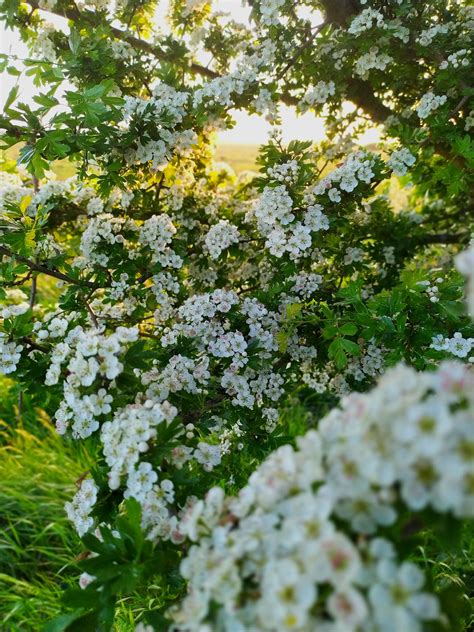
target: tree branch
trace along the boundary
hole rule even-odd
[[[384,104],[374,93],[370,84],[362,79],[353,78],[349,80],[347,87],[347,96],[353,103],[365,111],[377,123],[383,124],[389,116],[394,115],[393,111]]]
[[[351,17],[359,12],[360,6],[357,0],[321,0],[321,4],[323,5],[327,22],[339,26],[345,26]]]
[[[316,37],[319,32],[326,26],[326,22],[321,23],[323,24],[318,25],[314,31],[308,39],[302,44],[298,48],[292,57],[283,69],[279,73],[276,78],[277,81],[281,79],[285,76],[287,72],[294,64],[298,59],[305,49],[309,47],[312,43]]]
[[[65,206],[54,209],[49,215],[47,222],[48,226],[54,228],[59,226],[65,222],[73,220],[82,215],[87,215],[87,212],[79,206],[73,203],[68,202]]]
[[[117,39],[127,42],[134,48],[151,55],[160,61],[165,61],[177,63],[181,63],[183,67],[187,66],[192,73],[200,75],[209,79],[216,79],[221,77],[220,73],[200,64],[193,62],[189,64],[183,63],[183,59],[180,60],[173,57],[160,48],[146,41],[132,35],[118,28],[109,25],[111,31]],[[81,19],[89,21],[93,23],[95,14],[83,12],[71,8],[62,10],[56,9],[48,9],[47,12],[60,17],[64,17],[72,21],[76,21]],[[280,96],[282,102],[290,106],[294,106],[298,104],[299,100],[286,93],[282,93]],[[36,10],[40,10],[39,4],[37,0],[27,0],[30,5]],[[12,125],[9,130],[17,135],[21,133],[21,128],[16,128]]]
[[[35,342],[29,338],[25,336],[22,340],[25,344],[29,345],[31,349],[40,351],[44,353],[48,353],[49,349],[46,347]]]
[[[375,95],[369,82],[355,77],[348,80],[346,93],[347,98],[369,115],[377,124],[384,124],[387,118],[395,113]],[[350,18],[362,9],[358,0],[320,0],[325,13],[324,23],[317,29],[315,34],[324,26],[330,24],[340,27],[346,26]],[[116,38],[126,42],[136,49],[152,55],[158,60],[179,63],[178,60],[158,46],[134,36],[118,28],[108,25]],[[72,21],[85,20],[93,23],[95,19],[94,12],[83,12],[75,8],[48,10],[49,13],[66,18]],[[193,73],[198,74],[209,79],[215,79],[221,77],[219,73],[200,64],[192,62],[188,66],[184,58],[181,65],[188,68]],[[453,155],[449,148],[437,142],[432,143],[435,152],[451,161],[461,168],[466,164],[462,157]],[[0,118],[0,127],[18,138],[27,130],[13,125],[5,119]],[[280,74],[282,77],[287,71],[293,65],[307,45],[314,40],[314,36],[299,48]],[[299,100],[284,90],[279,96],[282,103],[291,106],[298,106]],[[27,0],[28,4],[35,10],[40,10],[38,0]]]
[[[176,62],[177,60],[168,54],[162,49],[144,40],[138,38],[116,27],[109,25],[110,30],[116,38],[126,42],[136,49],[149,54],[163,61],[171,61]],[[80,12],[77,8],[59,9],[42,9],[36,0],[27,0],[28,4],[35,10],[44,10],[54,15],[66,18],[72,21],[85,20],[94,23],[95,19],[94,13],[90,12]],[[189,66],[190,71],[196,74],[212,79],[219,77],[218,73],[200,64],[192,62]]]
[[[87,299],[84,299],[84,303],[86,307],[91,319],[94,326],[98,330],[99,326],[98,320],[96,315],[89,304]]]
[[[427,245],[430,244],[456,244],[467,243],[470,239],[471,235],[469,231],[465,233],[445,233],[431,234],[421,235],[417,240],[418,243]]]
[[[8,248],[0,245],[0,255],[4,255],[18,260],[26,265],[32,270],[39,272],[66,282],[72,284],[93,289],[97,289],[98,286],[92,282],[75,279],[57,270],[48,268],[40,264],[36,263],[25,257],[17,254]]]

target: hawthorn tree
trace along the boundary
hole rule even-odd
[[[33,106],[19,102],[17,87],[9,94],[0,123],[4,148],[20,145],[17,167],[5,162],[2,176],[0,250],[3,300],[0,369],[14,380],[12,387],[47,412],[65,439],[85,443],[93,461],[66,510],[85,545],[79,588],[64,595],[69,611],[51,625],[54,630],[111,630],[118,599],[159,584],[161,594],[136,618],[141,629],[208,630],[379,630],[464,629],[463,595],[440,591],[412,560],[421,534],[428,528],[437,542],[473,517],[472,377],[465,363],[472,359],[474,328],[465,308],[463,273],[472,285],[472,249],[452,258],[468,248],[473,222],[473,140],[472,38],[474,13],[469,1],[252,0],[249,24],[239,24],[203,0],[171,0],[166,25],[154,21],[155,1],[3,0],[0,17],[30,46],[28,59],[2,57],[3,71],[32,76],[38,89]],[[216,131],[231,126],[236,109],[265,116],[275,127],[270,141],[259,150],[259,173],[235,175],[212,161]],[[281,103],[325,119],[326,139],[320,143],[296,141],[284,145],[279,131]],[[51,176],[51,164],[58,159],[72,161],[78,174],[62,182]],[[58,287],[53,304],[38,301],[38,290],[49,276]],[[368,150],[357,142],[363,132],[377,125],[381,142]],[[48,22],[49,14],[63,18],[60,28]]]

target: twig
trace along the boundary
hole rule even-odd
[[[312,44],[317,35],[328,23],[324,22],[322,24],[318,25],[308,40],[305,41],[296,51],[292,57],[282,71],[277,75],[276,80],[280,80],[293,65],[297,61],[301,54],[306,48]]]
[[[449,114],[449,118],[450,118],[456,114],[465,104],[469,101],[470,97],[469,95],[464,95],[457,105],[453,108]]]
[[[159,202],[161,191],[163,187],[165,177],[165,173],[163,172],[162,171],[161,177],[156,190],[155,197],[155,201],[157,205]]]
[[[144,282],[153,276],[155,273],[148,271],[139,277],[136,281],[136,283],[140,284]]]
[[[83,281],[75,279],[55,269],[51,269],[34,262],[23,256],[15,253],[4,246],[0,246],[0,255],[5,255],[14,258],[28,266],[30,269],[67,282],[76,285],[95,289],[99,286],[88,281]]]
[[[32,349],[40,351],[44,353],[48,353],[49,349],[35,342],[29,338],[25,337],[21,339],[24,343],[29,345]]]
[[[36,301],[37,289],[37,276],[33,276],[32,278],[32,282],[31,286],[30,293],[29,305],[31,310],[33,309]]]
[[[99,328],[99,325],[97,317],[90,306],[87,299],[85,297],[84,299],[84,303],[90,316],[93,323],[96,328]]]

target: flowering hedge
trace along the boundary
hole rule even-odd
[[[430,528],[435,539],[473,518],[472,377],[468,365],[474,356],[472,247],[468,250],[473,218],[472,67],[471,48],[474,14],[468,2],[253,0],[248,24],[238,24],[202,0],[172,0],[166,27],[153,22],[154,2],[3,1],[0,16],[29,44],[31,56],[22,61],[4,56],[2,67],[12,74],[32,75],[39,90],[32,105],[22,104],[14,87],[0,119],[4,147],[21,144],[18,166],[5,163],[0,194],[1,313],[0,370],[50,415],[59,433],[86,446],[93,462],[65,509],[85,545],[79,589],[66,593],[67,613],[51,624],[51,630],[111,630],[117,600],[158,583],[162,594],[140,617],[140,626],[180,630],[380,630],[461,629],[463,615],[435,596],[413,559],[417,534]],[[258,154],[259,173],[236,174],[213,163],[215,131],[231,126],[235,109],[262,114],[274,125],[274,133]],[[325,141],[283,143],[279,129],[281,103],[324,117]],[[61,182],[49,170],[58,158],[73,161],[78,174]],[[363,148],[357,138],[374,125],[379,126],[380,145]],[[48,276],[58,287],[53,301],[41,301],[41,285]],[[46,22],[49,13],[66,19],[60,28]],[[463,299],[467,276],[468,310]]]

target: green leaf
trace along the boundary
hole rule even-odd
[[[78,29],[72,28],[69,35],[68,42],[71,52],[76,56],[79,51],[79,50],[81,43],[81,39],[80,35],[77,30]]]
[[[352,355],[356,356],[360,355],[360,349],[358,345],[354,342],[350,340],[344,338],[342,339],[341,340],[341,344],[343,349]]]
[[[4,105],[4,110],[7,111],[13,103],[15,100],[18,94],[19,90],[19,86],[14,86],[10,91]]]
[[[286,353],[288,346],[289,336],[287,332],[283,330],[279,330],[276,336],[276,337],[278,344],[279,351],[282,353]]]
[[[329,325],[324,328],[322,332],[323,338],[327,339],[331,339],[335,337],[336,336],[338,332],[338,328],[337,327],[333,325]]]
[[[357,332],[357,327],[355,324],[351,323],[345,323],[340,329],[340,333],[344,335],[355,335]]]
[[[333,340],[328,349],[328,353],[329,357],[333,359],[338,369],[344,368],[347,364],[347,357],[345,353],[343,348],[342,339],[338,337],[334,340]]]
[[[383,315],[381,316],[380,317],[380,321],[383,322],[386,327],[392,332],[396,331],[396,328],[392,320],[389,316]]]
[[[288,319],[292,319],[299,315],[301,313],[303,306],[301,303],[295,303],[291,304],[287,304],[286,307],[286,315]]]
[[[14,66],[10,66],[6,68],[7,73],[13,76],[19,76],[21,75],[21,71],[15,67]]]
[[[129,347],[124,357],[124,364],[131,367],[145,369],[148,367],[148,362],[156,356],[156,352],[149,350],[145,350],[146,343],[144,340],[140,340]]]
[[[41,105],[47,108],[51,108],[58,104],[58,100],[54,97],[45,94],[41,94],[33,97],[33,100],[40,105]]]
[[[84,614],[84,608],[79,608],[72,613],[59,616],[54,619],[48,623],[43,627],[43,632],[64,632],[69,628],[70,624],[77,620]]]
[[[337,368],[340,369],[344,368],[347,364],[347,357],[343,350],[339,349],[336,353],[334,357],[334,360]]]
[[[43,178],[45,176],[45,172],[49,167],[49,163],[41,156],[39,152],[35,152],[32,157],[29,166],[30,171],[39,179]]]

